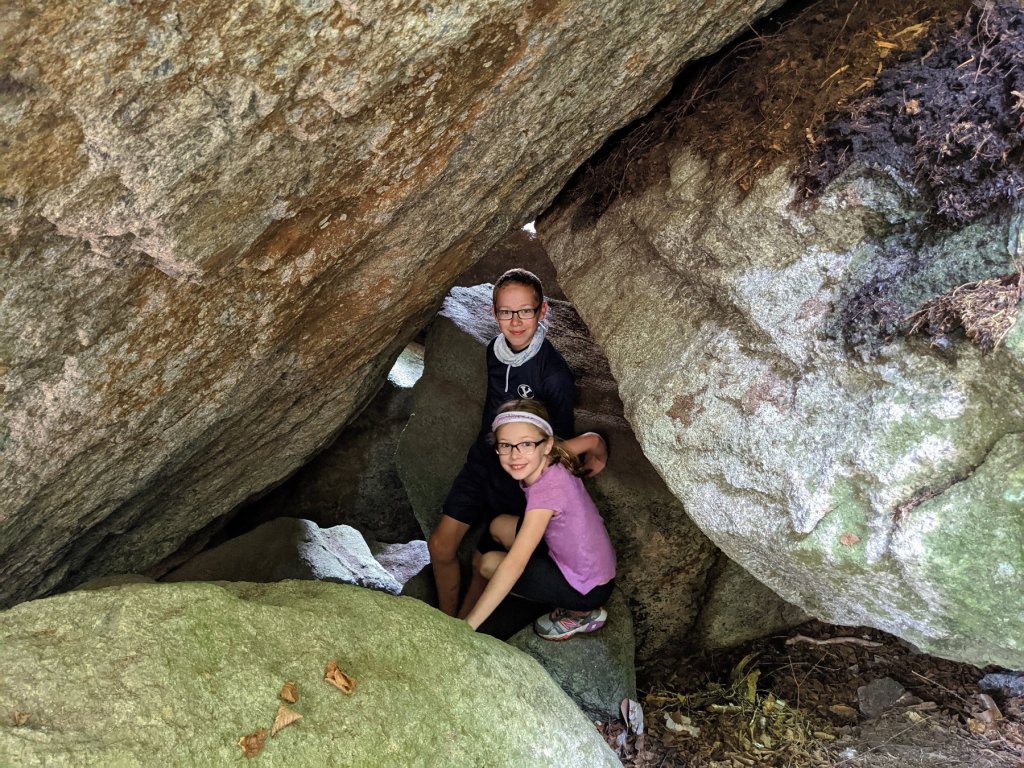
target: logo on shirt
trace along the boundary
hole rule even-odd
[[[533,391],[531,387],[527,384],[520,384],[517,389],[520,399],[533,399]]]

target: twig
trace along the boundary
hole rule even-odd
[[[813,638],[800,634],[798,634],[786,640],[784,645],[792,645],[800,642],[804,642],[815,645],[853,644],[871,648],[876,647],[881,647],[883,643],[847,636],[821,639]]]
[[[939,688],[945,692],[955,697],[966,704],[970,703],[968,700],[948,688],[913,670],[910,670],[913,675]]]

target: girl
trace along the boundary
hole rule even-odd
[[[578,475],[579,463],[554,435],[544,406],[534,400],[518,400],[502,405],[491,426],[501,467],[520,484],[526,495],[526,512],[523,518],[506,514],[495,517],[488,530],[507,551],[486,552],[479,561],[479,575],[489,582],[465,620],[476,630],[509,593],[560,608],[534,622],[535,630],[544,639],[563,640],[582,632],[592,632],[604,626],[607,616],[603,606],[611,594],[615,572],[615,553],[601,517]]]

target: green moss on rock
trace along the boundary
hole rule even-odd
[[[262,764],[297,766],[397,765],[452,766],[618,765],[615,758],[589,722],[531,658],[416,601],[343,585],[292,581],[273,584],[140,584],[71,593],[20,605],[0,615],[0,711],[0,766],[227,765],[242,761],[238,738],[273,724],[280,687],[289,679],[298,683],[301,720],[267,741],[259,759]],[[347,696],[323,681],[324,668],[331,659],[358,681],[355,694]],[[32,713],[26,725],[13,726],[13,712]]]

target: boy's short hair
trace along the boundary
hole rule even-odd
[[[544,299],[544,294],[542,282],[536,275],[528,270],[521,268],[511,268],[504,273],[495,281],[492,293],[492,305],[496,306],[497,295],[500,288],[510,284],[517,284],[534,289],[538,305],[543,303]]]

